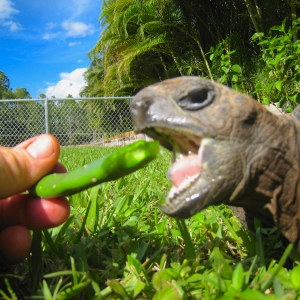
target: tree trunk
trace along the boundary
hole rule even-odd
[[[167,69],[166,64],[165,64],[162,56],[161,53],[158,53],[160,58],[160,60],[163,66],[166,76],[166,78],[169,78],[168,70]]]
[[[184,76],[185,75],[183,71],[182,70],[182,69],[175,56],[173,51],[171,49],[170,52],[177,68],[179,71],[181,76]]]
[[[209,66],[209,65],[204,52],[202,47],[199,41],[196,41],[201,53],[203,59],[209,74],[211,80],[213,81],[213,78],[210,67]]]
[[[263,28],[262,28],[260,20],[261,20],[261,16],[257,13],[259,10],[258,6],[252,3],[251,4],[251,0],[244,0],[246,6],[250,17],[253,24],[256,32],[263,32]],[[256,8],[256,14],[255,11],[253,8],[254,5]]]
[[[292,27],[294,26],[296,19],[297,19],[296,8],[295,0],[287,0],[287,2],[289,5],[291,9],[291,15],[292,23]],[[298,39],[298,35],[296,31],[294,31],[293,36],[293,42],[296,42]]]

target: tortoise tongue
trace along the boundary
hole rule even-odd
[[[195,154],[191,154],[189,155],[184,157],[174,162],[170,168],[168,174],[169,179],[170,179],[173,184],[173,186],[177,188],[182,186],[183,184],[182,188],[187,185],[197,177],[200,175],[201,169],[201,161],[199,157],[200,156]]]

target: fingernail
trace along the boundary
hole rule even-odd
[[[50,138],[46,136],[40,136],[35,140],[26,148],[27,152],[31,154],[34,158],[42,159],[47,158],[53,154],[54,150],[54,148],[52,142]]]

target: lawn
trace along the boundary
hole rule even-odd
[[[162,149],[158,158],[143,169],[114,182],[106,183],[70,197],[71,213],[69,220],[60,227],[41,232],[35,232],[32,256],[23,263],[16,266],[2,267],[1,286],[0,293],[4,299],[16,299],[28,296],[32,299],[213,299],[300,299],[300,268],[297,255],[290,245],[284,244],[276,230],[259,227],[260,223],[256,221],[256,233],[247,232],[228,208],[224,206],[211,207],[185,221],[177,221],[162,214],[156,204],[170,188],[166,175],[171,159],[171,154]],[[117,149],[115,148],[85,147],[62,148],[61,161],[70,170],[92,161]],[[38,242],[42,235],[42,247]]]

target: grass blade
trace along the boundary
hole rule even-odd
[[[178,227],[185,242],[186,256],[187,259],[190,260],[195,260],[196,258],[195,247],[192,241],[188,230],[186,225],[185,220],[177,220],[176,218],[176,222]]]
[[[31,251],[32,255],[31,260],[31,270],[32,282],[31,293],[32,295],[36,293],[39,287],[42,277],[42,231],[38,230],[34,230],[33,233],[32,246]]]
[[[289,244],[286,249],[279,262],[274,271],[271,275],[261,286],[261,291],[264,292],[270,287],[274,279],[278,273],[285,263],[289,255],[293,248],[293,244]]]

